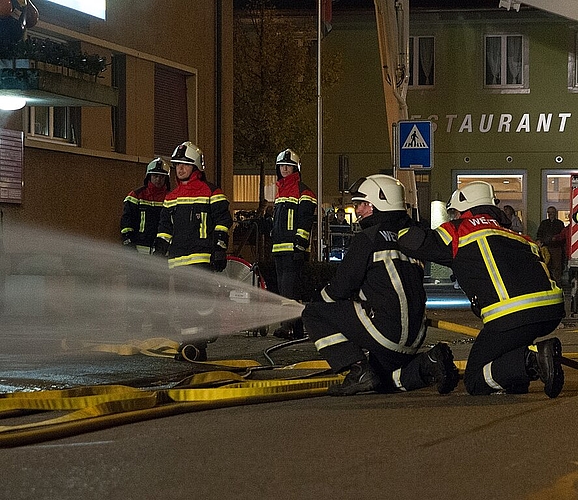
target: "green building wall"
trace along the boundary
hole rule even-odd
[[[435,125],[434,140],[434,167],[431,172],[429,190],[432,199],[447,200],[455,187],[455,172],[526,172],[526,216],[527,232],[534,236],[538,224],[544,217],[542,175],[544,170],[578,170],[577,134],[578,130],[577,95],[568,89],[568,60],[575,34],[569,20],[536,11],[516,12],[503,10],[497,11],[444,14],[436,13],[410,13],[410,35],[435,36],[435,84],[433,88],[409,90],[407,99],[410,118],[432,119]],[[349,156],[350,180],[379,171],[391,171],[391,158],[382,85],[375,15],[371,9],[334,14],[332,33],[323,41],[323,50],[340,52],[344,61],[341,82],[324,95],[324,152],[323,189],[325,202],[339,202],[338,161],[340,154]],[[529,90],[525,93],[499,93],[483,88],[484,60],[484,34],[521,34],[528,38]],[[304,177],[312,186],[316,181],[316,151],[304,156]],[[510,129],[498,126],[502,115],[511,115]],[[550,117],[549,131],[542,120]],[[488,131],[480,131],[488,127],[490,116],[494,118]]]

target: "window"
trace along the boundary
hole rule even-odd
[[[527,42],[525,38],[521,35],[485,35],[485,79],[484,83],[486,88],[519,90],[520,89],[528,89]]]
[[[78,121],[79,109],[68,107],[37,107],[29,107],[29,126],[28,135],[34,137],[40,137],[77,144],[78,132]]]
[[[435,47],[434,42],[434,37],[428,36],[410,37],[409,44],[409,61],[410,67],[409,86],[414,88],[421,87],[432,87],[434,84],[434,71],[435,67],[434,62]]]
[[[527,206],[527,172],[523,170],[515,170],[507,171],[501,170],[498,174],[494,171],[455,171],[455,178],[456,187],[462,187],[473,181],[484,181],[489,183],[493,186],[496,197],[500,200],[500,208],[509,205],[513,207],[515,214],[519,216],[526,230]]]
[[[542,172],[543,191],[542,202],[542,210],[543,218],[546,218],[546,211],[548,206],[554,206],[558,211],[558,218],[562,220],[565,224],[569,223],[572,187],[571,184],[571,174],[576,172],[563,170],[546,170]]]

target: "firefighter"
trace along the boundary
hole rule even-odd
[[[461,287],[471,302],[473,311],[483,320],[483,327],[472,346],[464,376],[466,390],[473,395],[483,395],[496,392],[527,393],[531,381],[540,379],[544,384],[544,391],[549,398],[556,398],[563,388],[564,376],[561,364],[562,347],[559,339],[554,337],[534,344],[535,339],[545,336],[554,331],[564,316],[564,294],[550,276],[537,244],[528,237],[505,228],[508,221],[505,215],[498,207],[499,200],[495,196],[493,188],[489,183],[480,181],[470,183],[454,191],[446,207],[460,212],[460,218],[442,224],[435,230],[413,227],[403,229],[399,234],[399,243],[402,250],[410,256],[451,267]]]
[[[166,196],[160,218],[154,250],[155,255],[168,256],[168,266],[175,271],[175,290],[184,293],[191,292],[188,287],[195,278],[189,275],[190,266],[221,272],[226,268],[229,230],[233,222],[229,209],[229,201],[221,189],[206,180],[204,156],[201,150],[190,141],[186,141],[175,148],[171,158],[171,162],[176,171],[177,187]],[[206,360],[206,340],[183,342],[180,351],[184,358],[191,360]],[[187,320],[186,311],[180,311],[180,329],[185,329],[187,325],[183,324]]]
[[[147,167],[143,186],[129,192],[124,201],[123,213],[121,217],[121,236],[123,245],[135,249],[140,253],[151,254],[157,233],[161,211],[165,197],[170,189],[170,168],[168,163],[159,157],[150,162]]]
[[[145,255],[151,255],[157,232],[161,211],[165,197],[170,189],[170,168],[168,163],[159,157],[150,162],[146,168],[146,173],[143,185],[136,189],[129,192],[123,202],[123,211],[120,222],[120,230],[122,242],[126,248]],[[142,332],[143,320],[151,321],[153,333],[160,335],[165,335],[168,328],[168,319],[164,311],[159,311],[155,304],[147,304],[146,300],[137,300],[134,292],[141,290],[153,291],[164,286],[168,290],[168,283],[161,283],[151,274],[128,268],[127,281],[130,294],[127,312],[128,330],[137,336]]]
[[[391,392],[417,389],[436,384],[439,394],[450,393],[458,384],[458,374],[449,345],[440,343],[428,351],[417,353],[426,337],[425,292],[423,285],[424,269],[423,263],[402,253],[397,244],[397,231],[415,224],[406,212],[405,191],[403,185],[395,178],[380,173],[357,180],[350,190],[362,231],[354,236],[334,278],[321,290],[319,300],[307,304],[302,314],[305,328],[321,356],[325,358],[335,373],[348,372],[342,384],[329,387],[328,394],[335,396],[345,396],[368,391]]]
[[[278,293],[287,298],[299,300],[301,296],[299,283],[310,241],[311,229],[313,225],[317,203],[316,196],[312,190],[302,182],[300,170],[301,165],[299,156],[289,148],[278,154],[276,159],[277,189],[274,206],[272,236],[272,251],[274,258],[278,289]],[[294,339],[303,338],[304,334],[302,321],[299,317],[297,320],[282,323],[280,327],[274,331],[274,336],[281,338]]]

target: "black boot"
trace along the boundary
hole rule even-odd
[[[533,380],[540,379],[544,384],[544,391],[547,396],[551,398],[557,397],[560,393],[564,384],[564,375],[561,363],[562,347],[560,340],[555,337],[536,344],[535,349],[529,349],[526,355],[526,371],[529,377]]]
[[[342,384],[330,386],[327,392],[328,395],[335,396],[348,396],[363,392],[379,390],[380,380],[379,376],[371,366],[367,360],[362,360],[351,365],[349,371]]]
[[[422,362],[420,370],[425,381],[432,385],[436,385],[437,389],[440,394],[446,394],[454,390],[458,383],[459,379],[458,371],[453,361],[453,353],[448,345],[440,342],[427,352],[422,355]]]

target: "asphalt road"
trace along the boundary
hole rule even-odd
[[[200,411],[137,422],[55,440],[0,450],[3,472],[0,498],[57,500],[98,499],[308,499],[498,499],[561,500],[578,498],[575,485],[578,480],[577,426],[578,372],[566,367],[566,383],[562,394],[553,401],[544,396],[541,383],[534,382],[528,395],[467,396],[462,382],[450,395],[441,396],[433,389],[389,395],[367,394],[346,398],[318,397]],[[187,364],[167,359],[94,353],[57,359],[20,362],[1,358],[0,381],[8,387],[30,390],[98,383],[136,383],[139,379],[144,387],[154,379],[175,380],[191,371]],[[252,359],[267,365],[263,351],[281,342],[274,338],[242,334],[220,339],[209,347],[209,357]],[[269,353],[277,365],[318,358],[312,343],[305,342]],[[444,339],[451,345],[457,359],[466,359],[472,340],[455,333],[430,327],[427,345]],[[433,310],[427,316],[474,327],[480,324],[468,311]],[[570,317],[556,333],[562,340],[565,352],[578,352],[575,321]],[[6,426],[17,419],[4,418]]]

